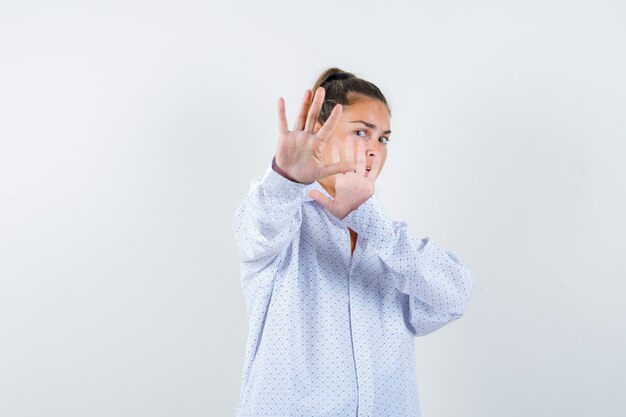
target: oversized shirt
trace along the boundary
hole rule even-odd
[[[406,223],[391,220],[375,194],[340,221],[307,194],[310,190],[316,189],[329,196],[320,183],[302,184],[290,181],[273,170],[270,165],[265,174],[254,179],[244,200],[235,213],[233,226],[240,257],[241,282],[246,305],[249,328],[237,417],[305,417],[420,416],[414,345],[414,337],[428,334],[463,316],[473,287],[473,276],[455,252],[444,249],[429,237],[417,239],[410,234]],[[356,248],[352,254],[349,228],[357,232]]]

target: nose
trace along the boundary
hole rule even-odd
[[[376,156],[381,154],[380,146],[382,146],[381,142],[376,141],[375,144],[369,143],[367,143],[366,148],[366,158],[367,166],[371,166],[374,161]]]

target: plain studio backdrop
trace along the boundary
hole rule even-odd
[[[626,339],[626,186],[626,57],[626,4],[622,1],[465,1],[235,2],[229,5],[187,1],[124,1],[90,2],[0,1],[0,415],[4,417],[45,416],[233,416],[239,395],[248,326],[231,220],[251,181],[269,166],[277,141],[276,99],[285,96],[290,127],[304,91],[327,66],[339,66],[377,84],[390,101],[392,133],[387,162],[376,189],[391,218],[407,221],[415,237],[429,236],[445,248],[456,250],[475,276],[474,294],[465,316],[429,336],[415,338],[419,391],[425,417],[623,416],[625,411]]]

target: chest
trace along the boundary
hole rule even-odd
[[[351,253],[355,253],[354,252],[356,245],[357,237],[357,233],[353,230],[349,228],[348,228],[350,235]]]

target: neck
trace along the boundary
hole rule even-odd
[[[334,176],[330,176],[323,179],[319,180],[318,181],[326,191],[332,198],[335,198],[336,193],[335,192],[335,185]]]

